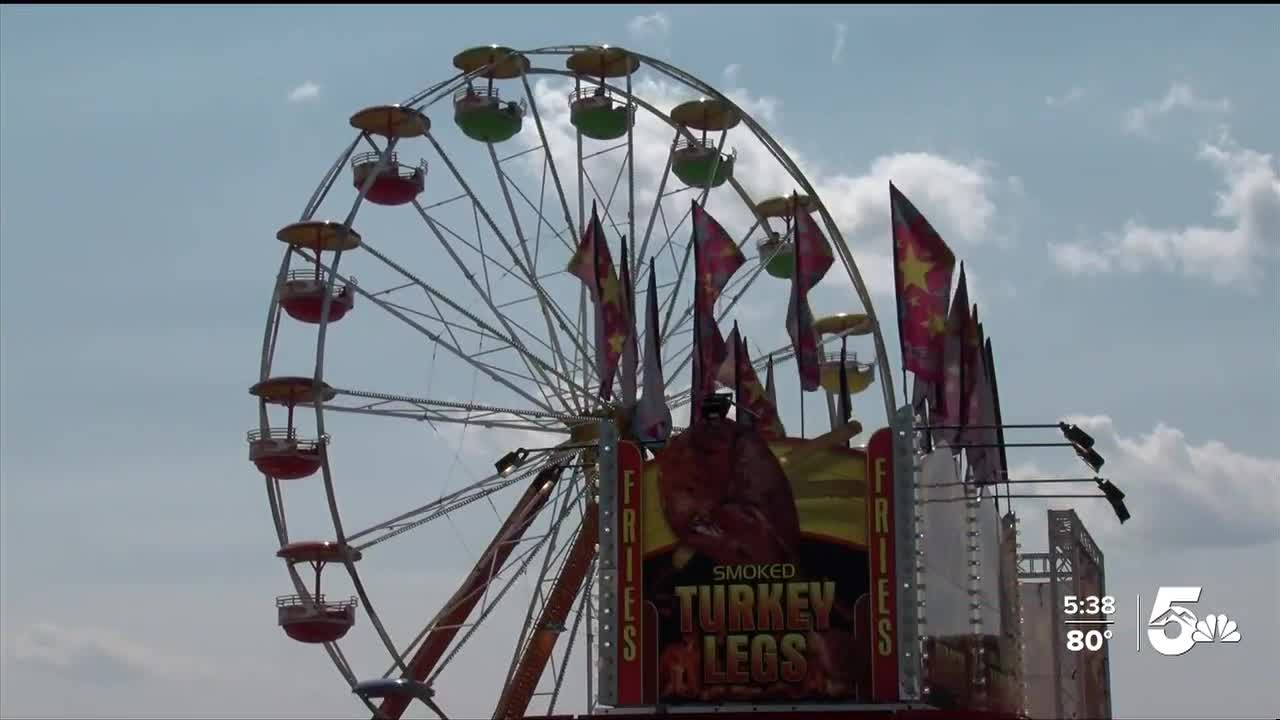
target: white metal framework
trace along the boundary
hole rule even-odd
[[[503,517],[494,501],[511,485],[525,487],[551,464],[565,468],[533,525],[516,539],[502,561],[484,570],[483,595],[425,681],[436,686],[436,701],[444,711],[469,690],[451,690],[445,671],[525,574],[527,601],[510,668],[492,667],[494,683],[510,680],[597,492],[596,434],[580,430],[613,419],[619,400],[599,402],[592,316],[582,284],[565,269],[595,205],[614,249],[621,235],[627,237],[640,333],[651,258],[658,274],[663,366],[672,410],[688,404],[688,369],[692,356],[692,292],[689,200],[699,199],[733,232],[749,260],[724,291],[716,316],[724,322],[744,298],[761,297],[765,308],[785,307],[787,285],[767,275],[755,248],[778,234],[777,221],[756,212],[763,193],[749,177],[731,176],[721,187],[689,188],[672,175],[673,153],[700,142],[720,152],[749,143],[795,191],[816,199],[816,214],[856,295],[842,309],[869,314],[886,418],[897,416],[885,342],[860,273],[832,217],[787,153],[751,116],[710,85],[663,61],[633,53],[646,80],[583,77],[565,69],[566,58],[590,46],[561,46],[519,51],[531,64],[519,78],[498,80],[507,97],[521,97],[523,122],[519,135],[499,145],[467,139],[452,124],[449,104],[485,71],[462,72],[399,103],[422,112],[435,123],[422,138],[379,137],[363,131],[344,148],[308,201],[299,219],[334,219],[362,234],[358,248],[327,253],[287,246],[273,285],[262,346],[259,381],[300,371],[284,357],[292,350],[308,352],[307,375],[334,388],[333,398],[310,401],[321,452],[319,476],[308,481],[265,478],[269,506],[281,547],[291,542],[282,484],[321,483],[334,542],[362,551],[365,571],[379,559],[375,548],[469,507],[491,506],[495,533]],[[350,447],[331,425],[376,419],[418,421],[424,429],[460,425],[464,431],[544,437],[528,463],[509,474],[493,473],[448,491],[423,490],[421,503],[389,507],[376,521],[355,523],[343,515],[336,491],[340,479],[347,494],[376,499],[378,477],[348,477],[333,467]],[[355,668],[336,641],[323,647],[351,688],[380,672],[385,679],[406,674],[412,656],[449,610],[405,637],[391,632],[353,559],[342,561],[362,615],[351,636],[373,637],[388,659],[382,666]],[[529,712],[563,710],[566,674],[575,647],[592,663],[594,626],[602,610],[589,571]],[[708,97],[733,106],[742,115],[739,126],[706,140],[676,121],[638,88],[656,85],[687,99]],[[622,139],[591,141],[568,124],[567,102],[599,85],[636,116]],[[432,154],[424,192],[404,208],[373,208],[365,200],[380,169],[409,178],[394,157],[422,151]],[[317,271],[325,286],[319,320],[301,339],[279,302],[285,282],[298,270]],[[404,386],[382,374],[356,375],[355,355],[371,361],[408,352],[430,357],[428,374],[449,384]],[[399,336],[352,350],[349,330],[375,315],[399,329]],[[345,286],[356,295],[356,309],[339,323],[330,320],[335,288]],[[362,181],[347,201],[336,190],[359,151]],[[754,363],[788,366],[790,346],[754,352]],[[670,139],[659,162],[651,140],[653,127],[665,127]],[[259,401],[259,430],[266,432],[277,410]],[[586,696],[572,702],[590,710],[594,669],[585,671]],[[298,596],[308,597],[306,585],[290,563],[288,571]],[[411,223],[386,232],[386,215]],[[340,370],[326,362],[336,351],[343,356]],[[359,268],[358,285],[345,268]]]

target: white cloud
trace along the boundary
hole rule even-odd
[[[1080,244],[1068,243],[1067,244],[1051,245],[1050,250],[1053,261],[1062,269],[1073,274],[1086,274],[1106,272],[1110,269],[1111,263],[1110,258],[1098,250],[1086,247]]]
[[[1153,547],[1240,546],[1276,541],[1280,536],[1280,458],[1252,456],[1235,450],[1215,439],[1197,445],[1189,441],[1183,431],[1159,421],[1151,432],[1130,436],[1121,434],[1109,416],[1079,416],[1066,419],[1088,431],[1096,440],[1095,449],[1107,460],[1101,473],[1126,493],[1126,503],[1133,518],[1120,529],[1105,502],[1078,508],[1082,515],[1087,511],[1094,519],[1086,519],[1086,526],[1109,528],[1108,532],[1131,541],[1137,539]]]
[[[650,15],[644,15],[633,17],[627,24],[627,30],[632,37],[638,40],[652,39],[662,43],[670,33],[671,25],[669,17],[660,10]]]
[[[11,656],[20,666],[51,672],[82,682],[113,684],[149,677],[164,677],[208,671],[199,664],[171,656],[129,640],[117,631],[98,628],[73,628],[47,622],[40,622],[27,627],[16,636],[10,649]]]
[[[1254,292],[1264,271],[1262,261],[1280,250],[1280,178],[1272,155],[1241,147],[1224,130],[1216,140],[1202,145],[1199,157],[1212,165],[1220,174],[1224,187],[1219,193],[1215,215],[1226,222],[1224,226],[1214,227],[1195,225],[1179,228],[1158,228],[1130,219],[1121,230],[1107,233],[1100,243],[1069,243],[1050,246],[1051,257],[1062,270],[1072,274],[1096,274],[1114,271],[1139,272],[1153,268],[1205,279],[1216,285]]]
[[[845,46],[848,28],[846,24],[842,22],[838,22],[834,24],[835,38],[834,46],[832,51],[831,60],[832,64],[838,64],[841,62],[843,53]]]
[[[1007,181],[1008,183],[1010,192],[1015,196],[1019,198],[1025,198],[1026,194],[1025,185],[1024,181],[1018,176],[1009,176]]]
[[[882,155],[861,168],[846,168],[798,150],[783,134],[781,101],[740,87],[725,87],[721,91],[759,122],[783,148],[815,189],[842,233],[871,296],[892,296],[894,286],[890,254],[889,185],[890,179],[917,205],[954,249],[988,240],[997,213],[992,193],[1006,184],[991,175],[985,162],[977,159],[956,159],[924,152],[900,152]],[[655,200],[655,193],[665,169],[674,132],[666,123],[641,110],[634,130],[637,233],[642,233]],[[757,200],[798,190],[793,179],[767,148],[742,126],[731,131],[725,148],[737,151],[734,175],[751,199]],[[779,306],[780,281],[761,276],[735,307],[729,322],[737,318],[754,344],[772,349],[789,343],[781,317],[785,310],[785,293]],[[561,80],[539,79],[532,87],[554,161],[560,167],[574,167],[576,140],[564,95],[570,87]],[[849,276],[838,262],[810,298],[814,313],[858,312],[861,305],[852,293]],[[709,195],[708,208],[734,237],[742,237],[756,222],[747,205],[726,186]],[[633,79],[634,94],[664,112],[696,96],[670,81],[643,73]],[[665,243],[666,227],[673,231],[677,258],[688,238],[688,224],[676,232],[676,225],[689,209],[691,193],[683,192],[663,200],[664,221],[658,220],[648,252],[652,254]],[[625,153],[618,151],[590,159],[587,171],[606,197],[621,166]],[[666,251],[656,262],[660,280],[673,277],[679,266]],[[526,149],[541,144],[536,128],[529,122],[518,139]],[[540,178],[542,160],[535,152],[524,155],[525,171]],[[611,219],[620,223],[626,218],[625,200],[616,199],[609,209]],[[727,68],[727,80],[739,80],[739,70]],[[750,261],[755,259],[754,241],[745,249]],[[673,178],[665,190],[669,193],[680,187]],[[683,335],[677,349],[690,339]],[[741,272],[754,270],[754,262]]]
[[[320,95],[321,87],[317,84],[311,81],[306,81],[291,90],[287,97],[289,102],[294,103],[303,102],[315,99]]]
[[[892,292],[893,283],[889,258],[889,183],[890,179],[910,198],[954,248],[959,244],[976,244],[987,240],[997,211],[991,195],[997,183],[982,160],[959,160],[924,152],[900,152],[879,156],[866,169],[850,172],[809,157],[789,144],[780,132],[781,101],[773,97],[757,95],[736,85],[738,66],[725,69],[728,96],[772,133],[817,191],[853,251],[871,291]],[[735,176],[753,199],[794,191],[794,182],[770,152],[743,129],[733,130],[725,147],[737,149]],[[635,127],[637,215],[646,218],[666,164],[672,133],[668,125],[641,111]],[[556,81],[539,80],[533,88],[552,152],[561,167],[573,167],[575,140],[563,94],[566,86]],[[635,94],[665,112],[693,96],[667,80],[640,75],[634,82]],[[726,193],[713,193],[708,205],[728,230],[743,232],[753,223],[743,202]],[[611,178],[623,156],[617,153],[592,160],[591,175]],[[520,137],[526,147],[534,147],[541,141],[530,123]],[[527,167],[533,173],[541,172],[540,159],[530,154]],[[684,194],[676,198],[680,213],[687,209],[688,197]]]
[[[1197,96],[1193,88],[1185,83],[1174,83],[1160,100],[1150,100],[1128,110],[1125,115],[1125,129],[1133,134],[1149,134],[1150,124],[1153,120],[1179,109],[1184,109],[1196,112],[1217,113],[1229,112],[1231,108],[1229,100],[1224,98],[1214,100]]]
[[[1065,94],[1058,96],[1054,96],[1050,95],[1045,97],[1045,104],[1050,107],[1059,107],[1074,103],[1083,98],[1085,94],[1085,90],[1078,86],[1074,86]]]
[[[726,66],[722,73],[722,78],[726,87],[736,87],[738,82],[738,76],[742,66],[735,63]]]

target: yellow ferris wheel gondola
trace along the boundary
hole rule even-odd
[[[870,335],[874,328],[874,322],[868,315],[859,313],[840,313],[820,318],[814,322],[814,330],[819,336],[832,335],[839,337],[843,340],[850,336]],[[844,365],[848,393],[852,395],[864,391],[875,381],[875,362],[859,362],[856,353]],[[841,362],[838,358],[820,363],[820,383],[825,390],[834,394],[841,393]]]

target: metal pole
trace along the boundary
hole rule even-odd
[[[632,269],[638,274],[635,222],[635,178],[634,131],[634,105],[632,99],[632,77],[629,71],[626,77],[627,110],[627,151],[629,194],[628,217],[629,237],[631,241],[629,262]],[[634,306],[634,289],[631,300]]]
[[[998,424],[990,425],[968,424],[966,425],[926,425],[913,427],[916,430],[929,430],[952,429],[958,430],[969,429],[1057,429],[1061,427],[1059,424]]]
[[[1037,484],[1062,483],[1101,482],[1103,478],[1063,478],[1061,479],[1043,479],[1011,480],[1006,482],[1006,484]],[[924,484],[919,486],[931,488],[966,486],[972,483],[960,482],[955,482],[951,483],[944,483]]]
[[[1050,495],[1041,495],[1029,494],[1021,495],[1016,494],[1008,496],[1013,499],[1074,499],[1089,498],[1106,499],[1106,495],[1096,494],[1072,494]],[[953,498],[951,499],[937,499],[935,500],[927,499],[920,501],[926,503],[938,503],[963,502],[966,498]]]
[[[1006,443],[1002,444],[998,443],[970,444],[954,445],[948,446],[954,449],[975,448],[1028,447],[1074,447],[1071,443],[1062,442],[1058,443]]]

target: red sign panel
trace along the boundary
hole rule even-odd
[[[620,442],[618,449],[618,529],[617,556],[619,605],[619,615],[617,645],[618,651],[618,704],[623,705],[641,704],[644,700],[644,659],[643,548],[643,516],[642,489],[643,459],[638,446],[629,442]]]
[[[867,529],[872,609],[871,695],[874,702],[889,702],[898,701],[899,679],[896,616],[897,583],[895,558],[894,485],[892,433],[886,428],[878,431],[871,437],[866,451],[868,484]]]

